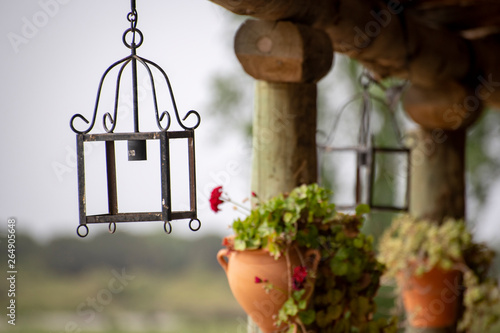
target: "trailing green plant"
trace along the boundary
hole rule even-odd
[[[395,278],[399,271],[418,276],[430,271],[435,267],[439,267],[445,270],[460,270],[463,274],[463,312],[458,325],[459,331],[485,332],[489,327],[500,319],[500,290],[497,281],[488,275],[493,260],[494,254],[485,244],[474,242],[472,236],[463,220],[447,219],[440,224],[424,219],[416,219],[408,215],[402,215],[394,220],[390,227],[384,233],[380,242],[378,259],[388,267],[386,277]]]
[[[303,332],[370,332],[391,333],[397,331],[395,318],[372,320],[372,316],[376,309],[374,298],[380,284],[380,278],[384,270],[384,265],[377,261],[373,248],[373,238],[360,232],[363,221],[363,216],[368,210],[366,205],[360,205],[356,210],[356,215],[341,214],[335,210],[335,205],[329,202],[330,192],[316,184],[299,186],[288,194],[281,194],[265,202],[259,203],[246,218],[235,220],[232,225],[235,235],[233,241],[227,245],[237,250],[266,249],[276,259],[284,255],[295,245],[304,250],[315,249],[320,251],[321,257],[314,281],[314,290],[307,304],[305,289],[294,290],[282,308],[277,319],[277,324],[286,323],[287,332],[294,332],[299,326]]]

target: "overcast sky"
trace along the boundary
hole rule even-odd
[[[1,71],[0,93],[2,104],[0,116],[0,231],[4,230],[8,217],[16,218],[19,231],[28,232],[41,240],[60,235],[74,236],[78,221],[77,181],[75,155],[75,135],[69,127],[69,119],[77,112],[91,119],[99,80],[108,66],[131,53],[122,43],[122,34],[129,26],[126,16],[130,9],[130,0],[22,0],[24,1],[0,1]],[[236,201],[242,200],[249,191],[250,169],[249,146],[233,136],[217,133],[218,141],[213,134],[221,129],[209,118],[210,80],[214,74],[235,70],[245,76],[230,48],[237,25],[231,23],[225,10],[207,0],[137,0],[139,16],[138,27],[146,37],[137,54],[159,64],[169,75],[181,115],[192,109],[200,113],[202,122],[196,133],[196,140],[199,217],[203,225],[198,235],[214,232],[229,233],[227,227],[238,213],[228,208],[216,215],[209,210],[207,196],[216,185],[223,184]],[[159,165],[156,145],[151,142],[148,146],[148,162],[126,162],[125,145],[117,146],[119,210],[123,212],[139,210],[159,210]],[[88,214],[106,213],[103,145],[91,144],[87,146]],[[181,146],[172,152],[181,159],[173,168],[175,184],[174,209],[183,209],[187,205],[184,154]],[[490,237],[497,229],[500,189],[497,185],[490,194],[488,207],[482,212],[483,233]],[[150,99],[141,93],[140,104],[141,131],[156,131]],[[102,114],[110,110],[115,76],[111,75],[109,87],[103,91],[103,100],[94,133],[102,132]],[[133,232],[154,231],[162,232],[161,222],[143,224],[119,224],[117,228]],[[124,105],[115,133],[129,130],[132,124],[127,101]],[[192,235],[183,221],[173,221],[174,233],[185,236]],[[106,230],[106,225],[90,225],[90,235]],[[122,98],[131,98],[126,83],[122,89]],[[141,89],[147,91],[142,75],[139,80]],[[171,110],[168,103],[159,110]]]

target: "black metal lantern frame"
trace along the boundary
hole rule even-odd
[[[410,148],[395,148],[367,146],[329,147],[321,147],[326,152],[352,152],[356,154],[355,187],[355,202],[351,204],[341,205],[336,205],[339,210],[347,210],[356,208],[357,205],[366,202],[372,210],[393,211],[408,211],[410,199],[409,193],[410,185]],[[374,193],[376,176],[376,168],[375,157],[382,154],[401,155],[405,157],[407,161],[407,167],[406,171],[407,177],[404,204],[401,206],[376,204],[374,197]],[[367,169],[367,197],[365,202],[363,196],[363,168]]]
[[[374,144],[373,136],[370,132],[370,121],[371,101],[372,97],[368,91],[370,84],[379,84],[365,71],[360,78],[363,91],[361,95],[362,97],[361,121],[359,130],[358,145],[354,146],[339,147],[331,146],[332,135],[336,128],[343,109],[340,113],[327,140],[326,144],[319,144],[318,148],[325,153],[334,152],[351,152],[356,154],[355,187],[355,202],[351,204],[341,205],[337,205],[337,209],[346,210],[354,209],[358,205],[362,203],[367,203],[372,210],[389,211],[408,211],[410,202],[410,182],[411,164],[410,157],[411,149],[406,147],[402,144],[398,147],[376,147]],[[374,198],[374,194],[376,175],[376,157],[384,154],[399,155],[404,157],[407,163],[406,174],[406,188],[404,202],[402,206],[377,204]],[[399,127],[395,122],[394,113],[392,111],[394,129],[398,138],[401,138]],[[397,98],[405,85],[395,87],[396,96],[392,96],[392,99]],[[363,184],[366,183],[366,196],[363,196]],[[394,102],[385,104],[390,108],[394,108]],[[345,107],[356,99],[354,99],[343,106]],[[363,169],[367,171],[363,175]]]
[[[89,231],[87,224],[98,223],[109,223],[109,232],[114,233],[116,229],[116,223],[127,222],[163,221],[165,233],[171,233],[172,229],[171,220],[190,219],[189,226],[191,230],[196,231],[202,226],[197,216],[194,130],[199,126],[201,118],[197,111],[189,110],[181,121],[172,88],[168,76],[162,68],[153,62],[137,55],[136,49],[142,45],[143,35],[141,31],[136,28],[138,17],[135,0],[131,0],[131,12],[126,16],[132,26],[124,32],[122,39],[125,46],[131,50],[130,55],[112,64],[102,75],[98,89],[93,116],[90,123],[82,114],[74,114],[70,121],[70,127],[77,135],[77,158],[79,213],[79,225],[76,233],[81,237],[87,236]],[[115,141],[128,141],[128,161],[146,160],[146,144],[147,140],[158,140],[160,144],[161,200],[161,212],[118,213],[117,185],[115,151]],[[108,213],[99,215],[87,215],[86,208],[86,196],[84,142],[105,141],[108,202]],[[189,192],[190,209],[186,211],[173,211],[171,201],[170,156],[170,140],[187,139],[188,145]],[[155,132],[139,132],[139,113],[137,71],[138,64],[142,65],[148,73],[152,90],[152,97],[155,111],[156,121],[159,131]],[[132,67],[132,85],[134,128],[134,133],[114,133],[117,123],[121,81],[123,72],[128,65]],[[116,84],[113,116],[108,112],[104,114],[102,122],[106,133],[94,134],[89,134],[96,122],[102,88],[106,77],[113,68],[119,68]],[[177,122],[183,130],[179,131],[169,131],[171,120],[170,114],[166,110],[159,114],[155,82],[152,69],[159,71],[166,83]],[[77,118],[90,125],[84,130],[78,130],[74,123]],[[192,115],[196,118],[195,126],[187,126],[182,122]]]

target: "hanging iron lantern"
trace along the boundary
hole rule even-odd
[[[330,135],[326,144],[319,144],[318,148],[325,153],[338,152],[349,152],[354,153],[356,157],[355,176],[354,202],[349,204],[341,205],[337,205],[337,208],[343,210],[350,210],[356,208],[357,205],[365,203],[373,210],[388,211],[408,211],[410,200],[410,172],[411,166],[410,155],[411,149],[401,144],[396,147],[378,147],[374,145],[374,140],[370,128],[371,96],[368,91],[370,84],[379,84],[365,71],[360,78],[362,89],[362,93],[361,120],[359,129],[358,142],[356,146],[337,147],[330,144],[331,139]],[[402,156],[406,162],[405,192],[402,205],[387,204],[383,204],[376,202],[374,193],[377,170],[377,158],[385,155]],[[401,138],[398,127],[393,117],[393,127],[398,138]],[[403,85],[395,88],[401,92]],[[339,118],[335,123],[333,131],[335,131]]]
[[[87,236],[89,231],[87,224],[100,223],[108,223],[110,232],[114,233],[116,229],[116,223],[127,222],[163,221],[165,233],[171,233],[172,229],[170,220],[189,219],[189,228],[194,231],[198,231],[202,224],[197,217],[194,130],[199,126],[201,118],[197,111],[191,110],[181,119],[178,111],[173,92],[168,76],[162,68],[155,63],[137,55],[136,50],[143,44],[143,34],[137,27],[138,16],[135,0],[131,0],[131,12],[126,16],[131,25],[124,33],[122,39],[125,46],[130,49],[131,54],[108,67],[102,76],[99,85],[92,119],[89,123],[86,117],[80,114],[73,115],[70,121],[70,127],[77,135],[77,165],[78,179],[79,225],[76,233],[81,237]],[[160,144],[161,202],[161,211],[154,212],[122,213],[118,212],[117,183],[115,153],[115,141],[128,141],[128,161],[141,161],[147,159],[146,144],[147,140],[157,140]],[[105,141],[108,213],[97,215],[87,215],[86,209],[85,160],[84,148],[85,142]],[[189,183],[189,193],[190,209],[186,211],[173,211],[171,202],[170,153],[170,141],[180,139],[187,139]],[[142,66],[148,75],[152,91],[152,99],[159,132],[139,132],[138,66]],[[131,68],[132,76],[133,121],[134,133],[114,133],[118,120],[120,88],[123,73],[127,66]],[[96,122],[102,88],[105,80],[110,71],[114,68],[118,69],[116,84],[113,116],[108,112],[102,117],[102,123],[105,133],[90,134]],[[160,74],[168,90],[176,120],[182,131],[170,131],[171,117],[167,111],[159,113],[155,81],[153,70]],[[90,126],[86,129],[80,130],[74,125],[77,118]],[[182,122],[192,115],[195,119],[195,125],[187,126]]]

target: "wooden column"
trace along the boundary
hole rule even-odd
[[[462,129],[455,131],[444,131],[440,129],[430,129],[420,128],[412,133],[417,144],[413,150],[411,162],[411,178],[410,182],[411,190],[410,214],[418,218],[427,218],[440,223],[445,217],[461,218],[465,217],[465,141],[466,131]]]
[[[299,185],[317,182],[316,130],[316,104],[317,88],[315,83],[282,83],[262,81],[257,81],[255,92],[255,105],[253,125],[253,153],[252,176],[252,191],[258,194],[261,199],[266,200],[281,192],[290,190]]]
[[[406,112],[422,127],[410,133],[410,138],[414,141],[411,158],[411,189],[410,214],[415,217],[429,219],[441,224],[445,217],[460,218],[465,217],[465,153],[466,129],[479,115],[482,109],[482,103],[470,103],[472,94],[466,89],[459,85],[453,83],[442,84],[426,88],[412,85],[402,100]],[[456,333],[456,326],[441,328],[420,328],[408,327],[405,333]]]
[[[316,105],[317,89],[316,82],[326,74],[331,67],[333,59],[333,50],[328,36],[322,31],[306,26],[283,21],[278,22],[268,21],[248,20],[238,30],[235,40],[235,52],[245,71],[256,79],[253,133],[252,190],[263,201],[281,192],[286,192],[301,184],[317,182],[316,131]],[[257,325],[249,319],[248,333],[260,333]]]

